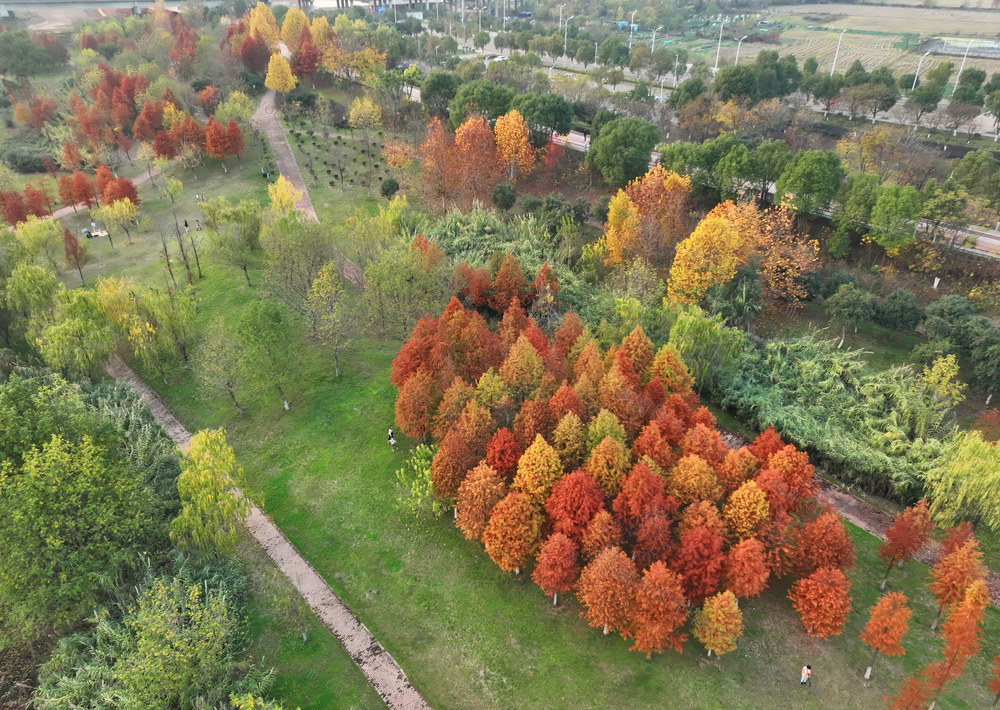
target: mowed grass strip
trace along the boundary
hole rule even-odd
[[[517,579],[498,570],[477,544],[467,542],[448,519],[416,519],[400,511],[395,473],[408,453],[390,451],[385,432],[393,417],[394,390],[386,375],[399,343],[375,338],[358,340],[342,360],[343,377],[334,377],[331,357],[306,345],[301,332],[293,332],[296,354],[288,389],[292,412],[285,413],[273,386],[242,393],[250,415],[240,418],[227,400],[204,393],[182,368],[175,368],[169,388],[158,387],[189,429],[224,426],[249,479],[247,489],[386,647],[436,708],[506,708],[673,707],[696,708],[879,708],[884,695],[894,693],[906,674],[917,671],[940,654],[941,640],[928,631],[937,607],[925,586],[928,568],[915,564],[893,572],[888,589],[905,591],[915,612],[903,659],[878,658],[870,683],[861,678],[871,653],[858,636],[878,595],[877,584],[883,572],[875,538],[849,525],[858,548],[859,567],[852,572],[854,609],[843,635],[826,641],[807,637],[780,583],[760,598],[743,602],[747,630],[736,653],[709,659],[698,643],[690,640],[682,656],[672,652],[649,659],[628,650],[630,643],[587,627],[571,597],[554,607],[525,574]],[[985,651],[944,694],[938,708],[988,708],[989,660],[1000,645],[1000,616],[992,607],[987,611]],[[237,274],[216,267],[203,283],[198,327],[218,313],[234,323],[252,292]],[[314,669],[283,663],[280,687],[289,687]],[[797,671],[807,662],[814,667],[814,687],[800,688]],[[303,708],[331,707],[318,699],[300,701]]]

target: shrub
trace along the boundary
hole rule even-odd
[[[388,178],[383,181],[380,190],[383,197],[390,199],[399,191],[399,182],[392,178]]]

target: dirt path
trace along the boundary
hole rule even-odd
[[[298,208],[314,220],[319,221],[311,201],[308,190],[287,140],[287,135],[277,115],[276,96],[274,91],[268,89],[253,115],[252,121],[267,137],[275,157],[279,173],[287,178],[304,197],[296,204]],[[343,276],[359,289],[363,289],[363,275],[361,269],[351,260],[342,254],[337,254]]]
[[[408,679],[401,667],[343,602],[273,522],[252,502],[244,525],[255,540],[289,580],[318,617],[337,639],[385,702],[390,708],[402,710],[429,710],[430,706]],[[148,405],[155,420],[182,451],[189,446],[191,435],[154,391],[117,356],[113,356],[105,368],[109,375],[135,390]]]
[[[884,541],[886,537],[886,532],[894,521],[895,516],[882,510],[867,502],[854,496],[828,480],[816,476],[816,480],[823,497],[828,500],[843,518]],[[1000,609],[1000,577],[995,570],[987,569],[987,583],[989,590],[991,603]],[[930,566],[936,562],[940,554],[940,545],[933,541],[929,546],[917,555],[917,559]],[[723,439],[729,448],[736,449],[749,443],[744,437],[732,431],[719,427],[723,432]]]

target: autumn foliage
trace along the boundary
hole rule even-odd
[[[730,651],[743,626],[736,599],[759,596],[772,580],[793,575],[791,597],[810,632],[821,637],[840,632],[851,604],[843,571],[853,566],[854,550],[839,518],[818,498],[808,457],[769,431],[742,449],[728,449],[711,415],[692,391],[693,380],[675,349],[655,346],[639,327],[604,352],[572,313],[565,315],[549,336],[523,309],[532,289],[518,261],[508,254],[498,261],[496,274],[463,296],[471,304],[503,316],[493,329],[479,312],[453,298],[440,317],[421,319],[393,362],[390,378],[397,388],[396,417],[397,430],[419,440],[432,437],[439,443],[429,470],[436,498],[457,505],[456,524],[469,540],[480,540],[498,567],[511,572],[534,560],[533,580],[550,596],[574,589],[591,625],[635,639],[634,650],[649,654],[683,647],[682,627],[691,610],[706,604],[695,633],[715,654]],[[474,276],[469,268],[460,283],[471,285]]]
[[[879,548],[879,557],[888,566],[879,588],[883,591],[890,572],[894,564],[908,561],[927,545],[934,528],[926,501],[922,500],[898,514],[893,524],[886,532],[886,542]]]

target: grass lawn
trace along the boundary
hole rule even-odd
[[[237,551],[251,580],[249,605],[248,634],[251,641],[247,654],[263,668],[273,667],[278,673],[270,696],[280,698],[286,708],[309,707],[350,710],[381,708],[385,705],[361,672],[295,591],[291,584],[278,570],[257,544],[244,535]],[[307,640],[303,641],[303,630]]]
[[[938,653],[941,641],[927,631],[936,609],[924,585],[927,569],[917,564],[893,573],[889,588],[906,591],[915,613],[904,659],[878,658],[871,683],[861,679],[870,654],[857,637],[874,602],[881,573],[876,539],[852,526],[861,565],[852,573],[855,610],[843,635],[825,642],[807,637],[780,586],[743,605],[747,629],[738,651],[720,658],[707,658],[698,643],[690,641],[683,656],[671,653],[649,659],[628,651],[629,643],[588,628],[572,598],[554,608],[524,574],[518,579],[499,571],[478,545],[465,541],[449,520],[411,518],[397,507],[398,487],[394,473],[407,455],[385,445],[385,429],[392,420],[394,391],[386,376],[399,343],[374,339],[360,341],[341,359],[343,378],[333,376],[332,358],[302,344],[297,347],[288,414],[271,388],[243,393],[250,415],[240,418],[225,400],[201,391],[181,368],[174,370],[170,388],[158,387],[189,429],[224,426],[246,472],[249,491],[397,660],[434,707],[659,707],[669,698],[673,707],[722,708],[874,708],[899,686],[904,674],[920,669]],[[198,326],[217,313],[232,319],[251,294],[238,275],[215,267],[202,284]],[[984,655],[945,694],[939,708],[979,708],[989,706],[989,658]],[[282,668],[281,689],[309,683],[316,667],[294,655],[288,646],[277,649],[274,657]],[[1000,615],[992,608],[987,612],[987,653],[1000,646]],[[799,668],[807,662],[815,668],[814,687],[803,690],[796,681]],[[331,707],[320,696],[297,699],[304,709]]]

